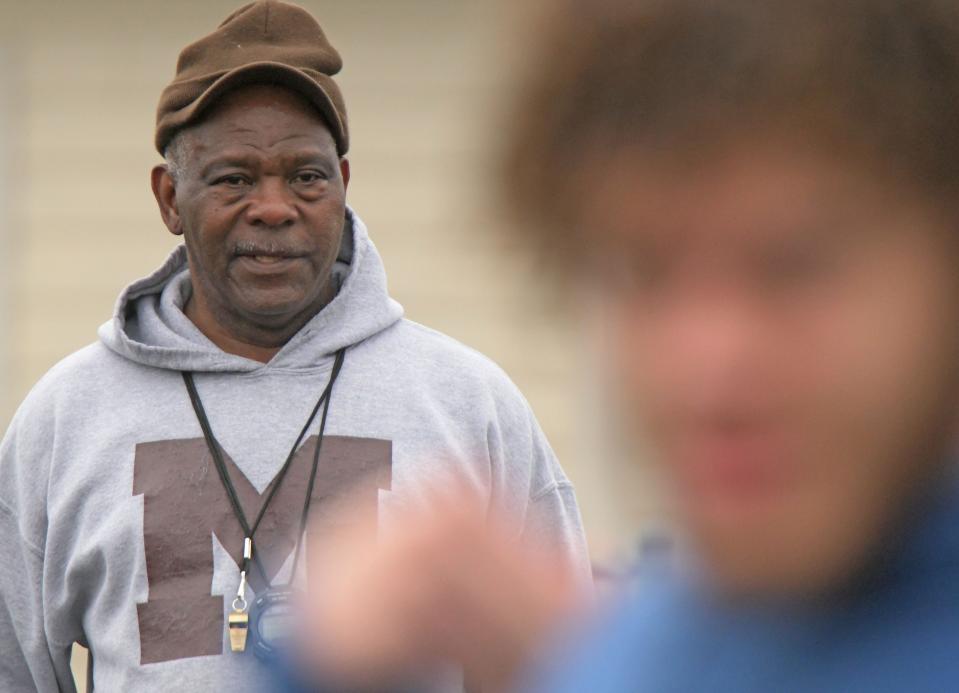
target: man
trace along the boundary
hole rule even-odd
[[[314,18],[297,6],[267,0],[239,8],[213,33],[185,48],[158,108],[156,146],[168,162],[152,171],[152,186],[165,224],[185,241],[155,273],[125,289],[98,342],[66,359],[45,376],[23,403],[3,441],[0,462],[0,690],[73,690],[68,653],[76,640],[90,647],[97,690],[258,690],[269,667],[261,664],[289,634],[283,627],[291,593],[302,583],[306,556],[300,540],[308,521],[316,544],[336,529],[338,506],[348,502],[356,515],[387,532],[391,516],[430,501],[427,489],[454,479],[472,490],[491,518],[522,517],[511,529],[520,545],[555,547],[582,576],[588,571],[584,537],[570,485],[521,395],[501,371],[480,355],[402,317],[402,308],[388,296],[383,266],[360,218],[346,206],[348,131],[344,102],[333,78],[342,62]],[[460,689],[462,677],[453,672],[443,689]]]
[[[956,225],[959,182],[959,7],[937,0],[751,0],[622,2],[610,0],[577,17],[551,55],[576,55],[577,64],[545,63],[515,153],[529,164],[515,184],[546,221],[545,199],[575,200],[563,211],[573,215],[565,251],[587,268],[608,312],[613,360],[622,378],[628,418],[643,433],[675,500],[675,511],[691,541],[692,557],[637,588],[639,597],[606,618],[579,644],[557,656],[536,691],[939,691],[959,688],[959,484],[954,455],[959,417],[959,229]]]
[[[959,7],[939,0],[606,0],[573,4],[551,43],[517,120],[509,183],[518,204],[538,222],[536,242],[550,251],[566,279],[572,276],[598,295],[609,331],[607,360],[621,384],[625,420],[645,444],[669,487],[689,550],[669,565],[647,565],[636,597],[616,604],[591,627],[544,658],[540,674],[515,675],[525,665],[486,647],[488,669],[511,670],[520,689],[545,692],[726,691],[939,691],[959,689],[959,487],[955,459],[959,388],[959,117]],[[317,669],[341,676],[383,666],[384,658],[364,657],[349,617],[364,606],[345,581],[329,577],[344,598],[316,595],[316,615],[331,615],[329,631],[313,646]],[[555,599],[527,588],[544,580],[538,567],[513,554],[511,590],[498,593],[518,611],[537,615],[523,641],[553,638]],[[490,603],[481,567],[505,552],[495,534],[477,542],[464,570],[446,566],[441,578],[459,605]],[[394,645],[415,660],[415,641],[442,627],[426,608],[407,621]],[[411,572],[417,567],[384,549],[372,569],[360,563],[363,590],[378,592],[377,575]],[[471,642],[499,643],[501,625],[476,618],[461,625],[464,656]],[[409,542],[445,556],[452,537],[411,522]]]

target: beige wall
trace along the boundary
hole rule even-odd
[[[606,558],[631,547],[635,527],[649,507],[633,487],[623,495],[618,473],[612,475],[600,461],[616,453],[607,440],[589,343],[563,317],[542,269],[527,255],[497,206],[492,187],[514,65],[526,46],[507,0],[316,0],[308,3],[346,59],[341,81],[350,110],[353,141],[350,201],[367,222],[387,264],[392,290],[411,318],[440,329],[488,354],[508,371],[528,397],[578,489],[595,554]],[[7,208],[0,207],[4,301],[0,302],[4,331],[0,336],[0,423],[4,426],[31,385],[58,359],[95,339],[95,328],[108,317],[121,286],[156,267],[175,243],[161,224],[148,185],[148,169],[159,160],[151,145],[154,110],[159,92],[171,76],[176,54],[185,42],[212,29],[238,3],[219,0],[107,1],[11,3],[0,0],[1,95],[0,181]]]
[[[11,391],[12,362],[9,353],[11,342],[10,324],[14,282],[11,273],[13,267],[14,251],[12,246],[14,235],[14,219],[11,207],[12,197],[11,193],[12,169],[13,164],[11,146],[14,129],[12,104],[10,98],[3,98],[11,91],[7,87],[11,80],[9,68],[8,51],[0,42],[0,249],[0,301],[0,422],[6,422],[6,414],[9,407],[8,402],[13,398],[6,394]]]

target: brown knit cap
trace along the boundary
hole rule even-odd
[[[341,156],[347,152],[349,144],[345,103],[338,87],[332,78],[342,67],[341,57],[329,42],[315,18],[303,8],[275,0],[259,0],[234,11],[214,32],[186,47],[180,54],[174,79],[163,91],[158,105],[155,144],[161,155],[177,131],[197,121],[205,110],[227,92],[241,85],[266,83],[282,85],[301,94],[317,107],[327,122]]]

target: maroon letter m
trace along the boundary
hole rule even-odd
[[[143,494],[145,552],[149,590],[148,601],[137,605],[141,646],[141,664],[222,653],[224,596],[211,596],[213,569],[212,533],[238,564],[242,555],[243,535],[203,438],[140,443],[136,446],[133,494]],[[358,513],[378,513],[378,489],[390,489],[392,477],[392,445],[388,440],[325,436],[311,502],[311,527],[335,520],[327,511],[348,495]],[[257,556],[271,581],[294,548],[316,441],[315,436],[303,443],[256,533]],[[245,513],[252,521],[274,480],[261,497],[228,456],[223,457]],[[265,587],[259,571],[253,568],[249,577],[254,592]]]

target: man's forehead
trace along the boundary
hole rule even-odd
[[[174,139],[175,152],[171,152],[175,158],[208,161],[217,158],[248,159],[269,154],[281,154],[287,158],[308,159],[338,159],[335,140],[325,120],[314,110],[301,110],[273,109],[242,101],[226,103],[227,108],[218,108],[198,123],[181,131]]]
[[[263,161],[277,161],[287,165],[300,165],[310,163],[337,161],[335,149],[328,147],[321,147],[307,140],[289,140],[285,143],[277,143],[272,147],[261,147],[254,144],[234,143],[210,143],[198,146],[193,151],[193,159],[204,166],[229,165],[254,166]]]
[[[234,149],[273,150],[277,149],[312,150],[319,152],[332,151],[335,155],[335,145],[329,131],[321,126],[305,130],[296,128],[262,128],[238,126],[228,126],[216,129],[214,133],[197,129],[193,134],[197,149],[218,149],[229,148]]]

